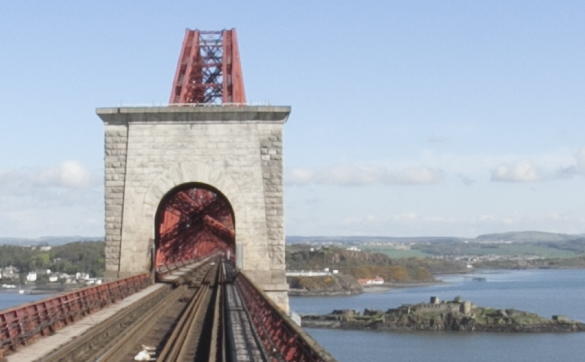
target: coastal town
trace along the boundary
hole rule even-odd
[[[26,245],[22,246],[12,245],[0,245],[0,290],[13,291],[23,294],[35,293],[33,294],[64,291],[86,286],[99,285],[103,283],[100,264],[103,259],[102,242],[74,242],[61,245]]]
[[[21,273],[17,267],[10,265],[0,269],[0,289],[16,290],[20,293],[30,293],[38,289],[45,291],[48,290],[63,290],[83,286],[98,285],[102,283],[102,278],[93,277],[88,273],[78,272],[74,274],[70,274],[62,272],[54,272],[49,269],[30,271],[27,273]]]

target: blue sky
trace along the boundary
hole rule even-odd
[[[0,3],[0,102],[3,111],[0,127],[0,235],[31,237],[42,235],[103,235],[103,127],[94,110],[101,106],[166,104],[185,27],[204,29],[237,28],[248,101],[292,106],[293,111],[285,130],[286,206],[286,233],[300,235],[473,235],[489,232],[532,229],[585,234],[585,110],[583,100],[585,92],[585,4],[580,1],[405,1],[401,2],[307,1],[286,2],[254,1],[238,2],[158,1],[86,1],[22,1]]]

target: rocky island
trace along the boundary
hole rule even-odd
[[[553,316],[551,320],[535,314],[513,309],[496,309],[477,306],[469,301],[465,301],[458,297],[451,301],[442,301],[435,297],[431,297],[430,302],[411,305],[403,305],[397,308],[383,311],[365,309],[363,313],[352,310],[336,310],[329,314],[323,315],[308,315],[302,316],[302,326],[312,328],[362,329],[399,331],[452,331],[475,332],[528,332],[532,333],[543,332],[585,332],[585,324],[559,315]]]

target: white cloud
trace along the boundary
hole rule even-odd
[[[65,161],[56,166],[43,169],[21,169],[0,171],[0,234],[4,236],[11,236],[34,237],[52,234],[57,235],[98,235],[102,234],[103,204],[103,189],[98,179],[85,167],[79,161]]]
[[[441,170],[427,167],[414,167],[398,169],[392,169],[382,166],[368,166],[345,165],[321,169],[316,171],[307,169],[299,168],[293,169],[288,172],[287,179],[287,183],[293,185],[321,184],[328,185],[356,186],[380,184],[387,185],[415,185],[434,184],[439,183],[442,179],[443,173]]]
[[[509,164],[503,164],[498,166],[492,171],[491,178],[492,181],[503,182],[532,182],[541,180],[542,177],[536,167],[531,162],[525,161]]]
[[[566,179],[581,175],[585,175],[585,148],[581,148],[571,157],[560,158],[551,156],[536,158],[530,161],[515,161],[502,163],[493,168],[491,174],[491,180],[499,182],[532,182],[550,180]]]
[[[388,171],[385,179],[385,183],[398,184],[435,184],[440,182],[443,176],[443,172],[438,169],[423,167],[417,167],[413,168],[408,168],[400,170],[392,171]]]
[[[526,183],[543,181],[568,179],[580,175],[585,175],[585,147],[576,152],[567,148],[540,154],[525,155],[519,154],[504,154],[498,155],[437,153],[431,150],[425,150],[414,159],[397,159],[387,160],[386,164],[355,164],[331,166],[319,169],[295,168],[287,171],[286,184],[295,185],[321,184],[326,185],[363,186],[379,184],[388,185],[417,185],[436,184],[446,180],[457,180],[467,187],[486,180],[486,170],[490,176],[489,180],[495,182]],[[412,167],[416,163],[426,165]],[[389,168],[387,164],[394,165]]]
[[[84,188],[91,185],[91,177],[90,173],[80,162],[69,160],[61,163],[59,166],[43,170],[38,174],[38,179],[39,183],[49,185],[68,188]]]
[[[96,185],[96,179],[86,167],[78,161],[64,161],[57,166],[43,169],[20,169],[0,171],[0,184],[5,192],[18,192],[17,189],[22,189],[54,187],[68,189],[80,189],[92,187]]]
[[[302,169],[296,168],[298,169],[292,169],[290,172],[289,177],[288,177],[291,182],[297,184],[304,184],[311,183],[311,182],[314,177],[314,173],[310,170],[306,169]]]

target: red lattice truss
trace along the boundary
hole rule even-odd
[[[229,203],[223,196],[207,189],[195,187],[176,192],[165,199],[162,204],[157,227],[157,246],[155,262],[155,267],[206,256],[218,252],[223,252],[233,257],[235,237],[233,216]]]
[[[183,43],[171,92],[170,104],[211,103],[242,103],[246,102],[237,38],[235,29],[216,31],[204,31],[187,29]]]

